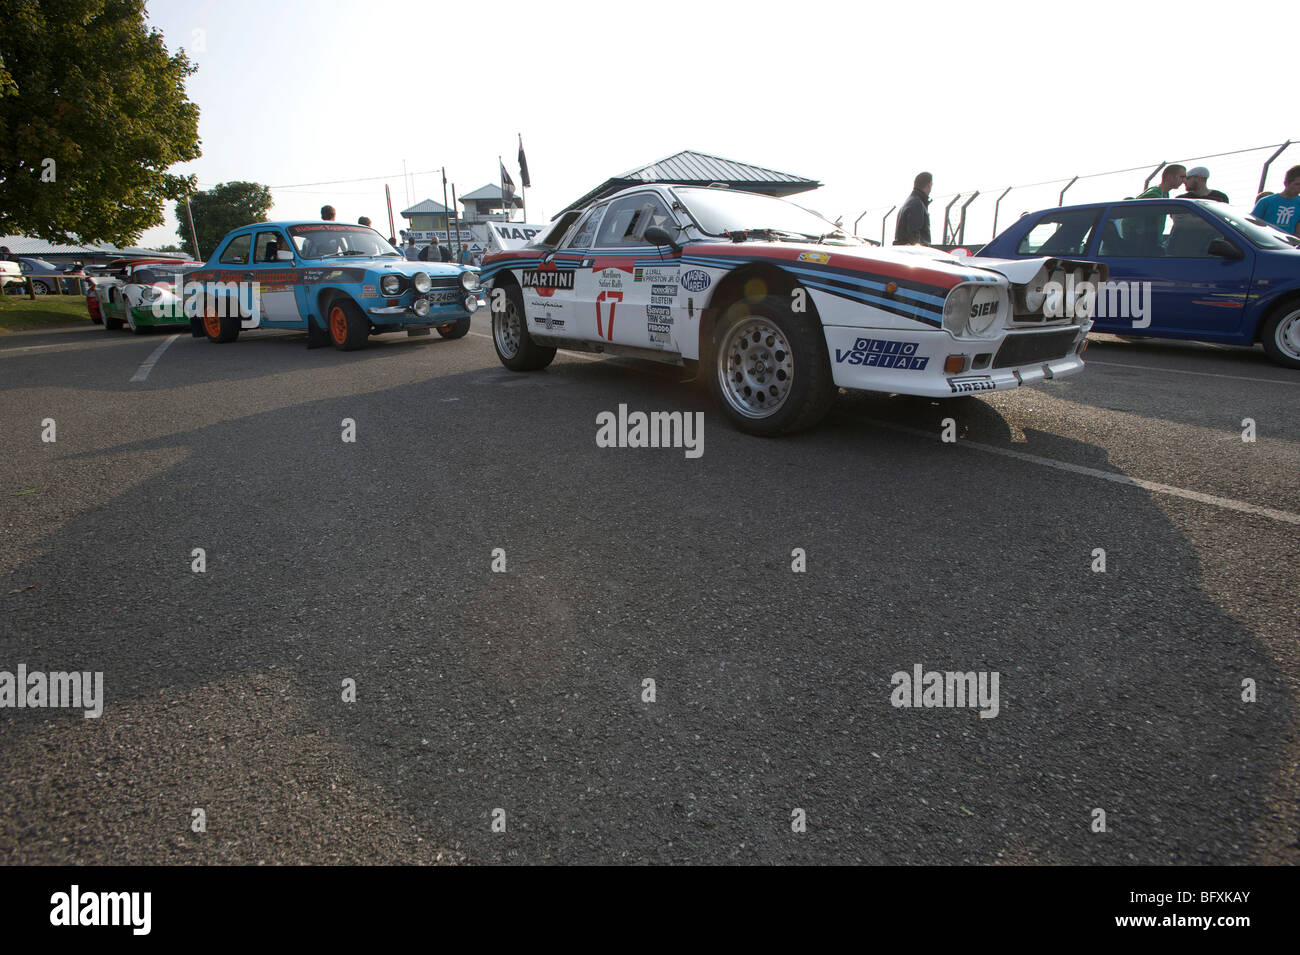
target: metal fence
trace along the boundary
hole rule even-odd
[[[931,232],[936,244],[946,246],[978,246],[986,242],[1021,215],[1051,206],[1132,198],[1158,179],[1164,167],[1174,162],[1189,168],[1200,165],[1209,168],[1209,187],[1228,194],[1231,206],[1253,208],[1259,191],[1280,191],[1285,162],[1274,164],[1294,142],[1287,142],[1201,156],[1157,161],[1113,171],[1074,175],[1033,183],[969,189],[930,197]],[[892,224],[898,205],[869,207],[854,221],[853,234],[876,241],[877,230],[881,244],[892,244]]]

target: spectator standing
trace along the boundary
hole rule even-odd
[[[408,233],[406,237],[407,244],[403,252],[405,258],[409,261],[418,261],[421,259],[420,250],[417,246],[414,236]]]
[[[12,255],[9,248],[6,246],[0,246],[0,261],[16,261]]]
[[[1186,167],[1180,164],[1172,164],[1165,167],[1162,173],[1160,183],[1146,189],[1135,198],[1139,199],[1169,198],[1173,190],[1184,185],[1187,177]]]
[[[334,221],[336,216],[335,208],[331,205],[323,205],[321,208],[321,219],[327,221]]]
[[[1259,200],[1252,213],[1258,218],[1289,234],[1300,236],[1300,164],[1287,170],[1284,180],[1284,186],[1281,193],[1267,196]]]
[[[1208,189],[1207,182],[1209,175],[1208,167],[1198,166],[1192,168],[1187,171],[1185,180],[1186,192],[1177,198],[1202,199],[1228,203],[1229,199],[1225,194],[1217,190]]]
[[[930,220],[928,209],[933,183],[932,173],[922,171],[914,179],[914,188],[900,209],[896,221],[894,245],[931,244]]]
[[[358,224],[364,227],[371,228],[371,222],[370,218],[365,216],[361,216],[358,220]]]

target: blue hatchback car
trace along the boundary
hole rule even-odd
[[[233,342],[242,330],[263,327],[307,330],[309,347],[331,344],[344,351],[364,347],[371,335],[405,330],[410,335],[426,335],[435,328],[443,338],[460,338],[469,332],[472,313],[481,306],[477,268],[451,264],[409,262],[370,227],[315,220],[311,222],[262,222],[228,232],[204,267],[186,275],[183,307],[194,335],[218,343]]]
[[[1006,259],[1060,255],[1102,263],[1109,267],[1110,295],[1099,290],[1093,330],[1137,337],[1157,337],[1249,346],[1259,343],[1276,363],[1300,369],[1300,242],[1249,215],[1212,200],[1150,199],[1058,207],[1027,214],[981,249],[978,255]],[[1121,290],[1142,308],[1114,308]]]

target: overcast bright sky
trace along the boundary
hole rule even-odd
[[[461,195],[496,180],[499,153],[518,184],[517,134],[522,134],[534,186],[527,195],[529,221],[541,222],[608,177],[688,148],[818,179],[826,185],[795,200],[847,225],[869,208],[861,234],[879,237],[881,214],[908,194],[914,173],[924,168],[935,173],[934,235],[937,242],[947,196],[983,190],[969,210],[967,240],[987,240],[995,198],[1006,186],[1204,156],[1300,138],[1289,73],[1275,68],[1279,38],[1292,32],[1280,3],[991,2],[891,4],[820,2],[477,3],[436,0],[149,0],[149,17],[173,50],[184,46],[199,67],[187,89],[201,110],[202,158],[175,169],[196,174],[202,189],[229,180],[251,180],[273,186],[273,218],[315,218],[322,203],[334,204],[342,221],[368,215],[387,233],[384,182],[392,187],[394,214],[408,205],[402,163],[415,174],[413,199],[442,199],[441,166]],[[1266,151],[1206,161],[1211,181],[1238,205],[1251,205]],[[1146,173],[1078,182],[1066,203],[1136,194]],[[1013,191],[1001,206],[1001,227],[1024,211],[1056,204],[1059,185]],[[1274,163],[1267,188],[1278,190],[1284,168],[1300,162],[1299,144]],[[151,246],[177,241],[171,221],[142,237]]]

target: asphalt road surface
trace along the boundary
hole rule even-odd
[[[68,709],[0,708],[0,860],[7,862],[443,862],[1294,863],[1300,860],[1297,550],[1300,533],[1300,374],[1268,364],[1261,351],[1096,339],[1083,375],[1009,393],[947,401],[846,393],[819,429],[787,440],[757,440],[730,429],[702,385],[678,383],[671,368],[561,354],[546,372],[518,376],[500,367],[481,317],[465,340],[385,336],[358,353],[306,349],[304,335],[256,331],[229,345],[81,328],[0,337],[1,670],[103,672],[103,715]],[[705,450],[597,448],[596,415],[628,409],[704,412]],[[998,708],[894,706],[894,673],[922,670],[998,673]],[[948,416],[958,440],[940,440]]]

